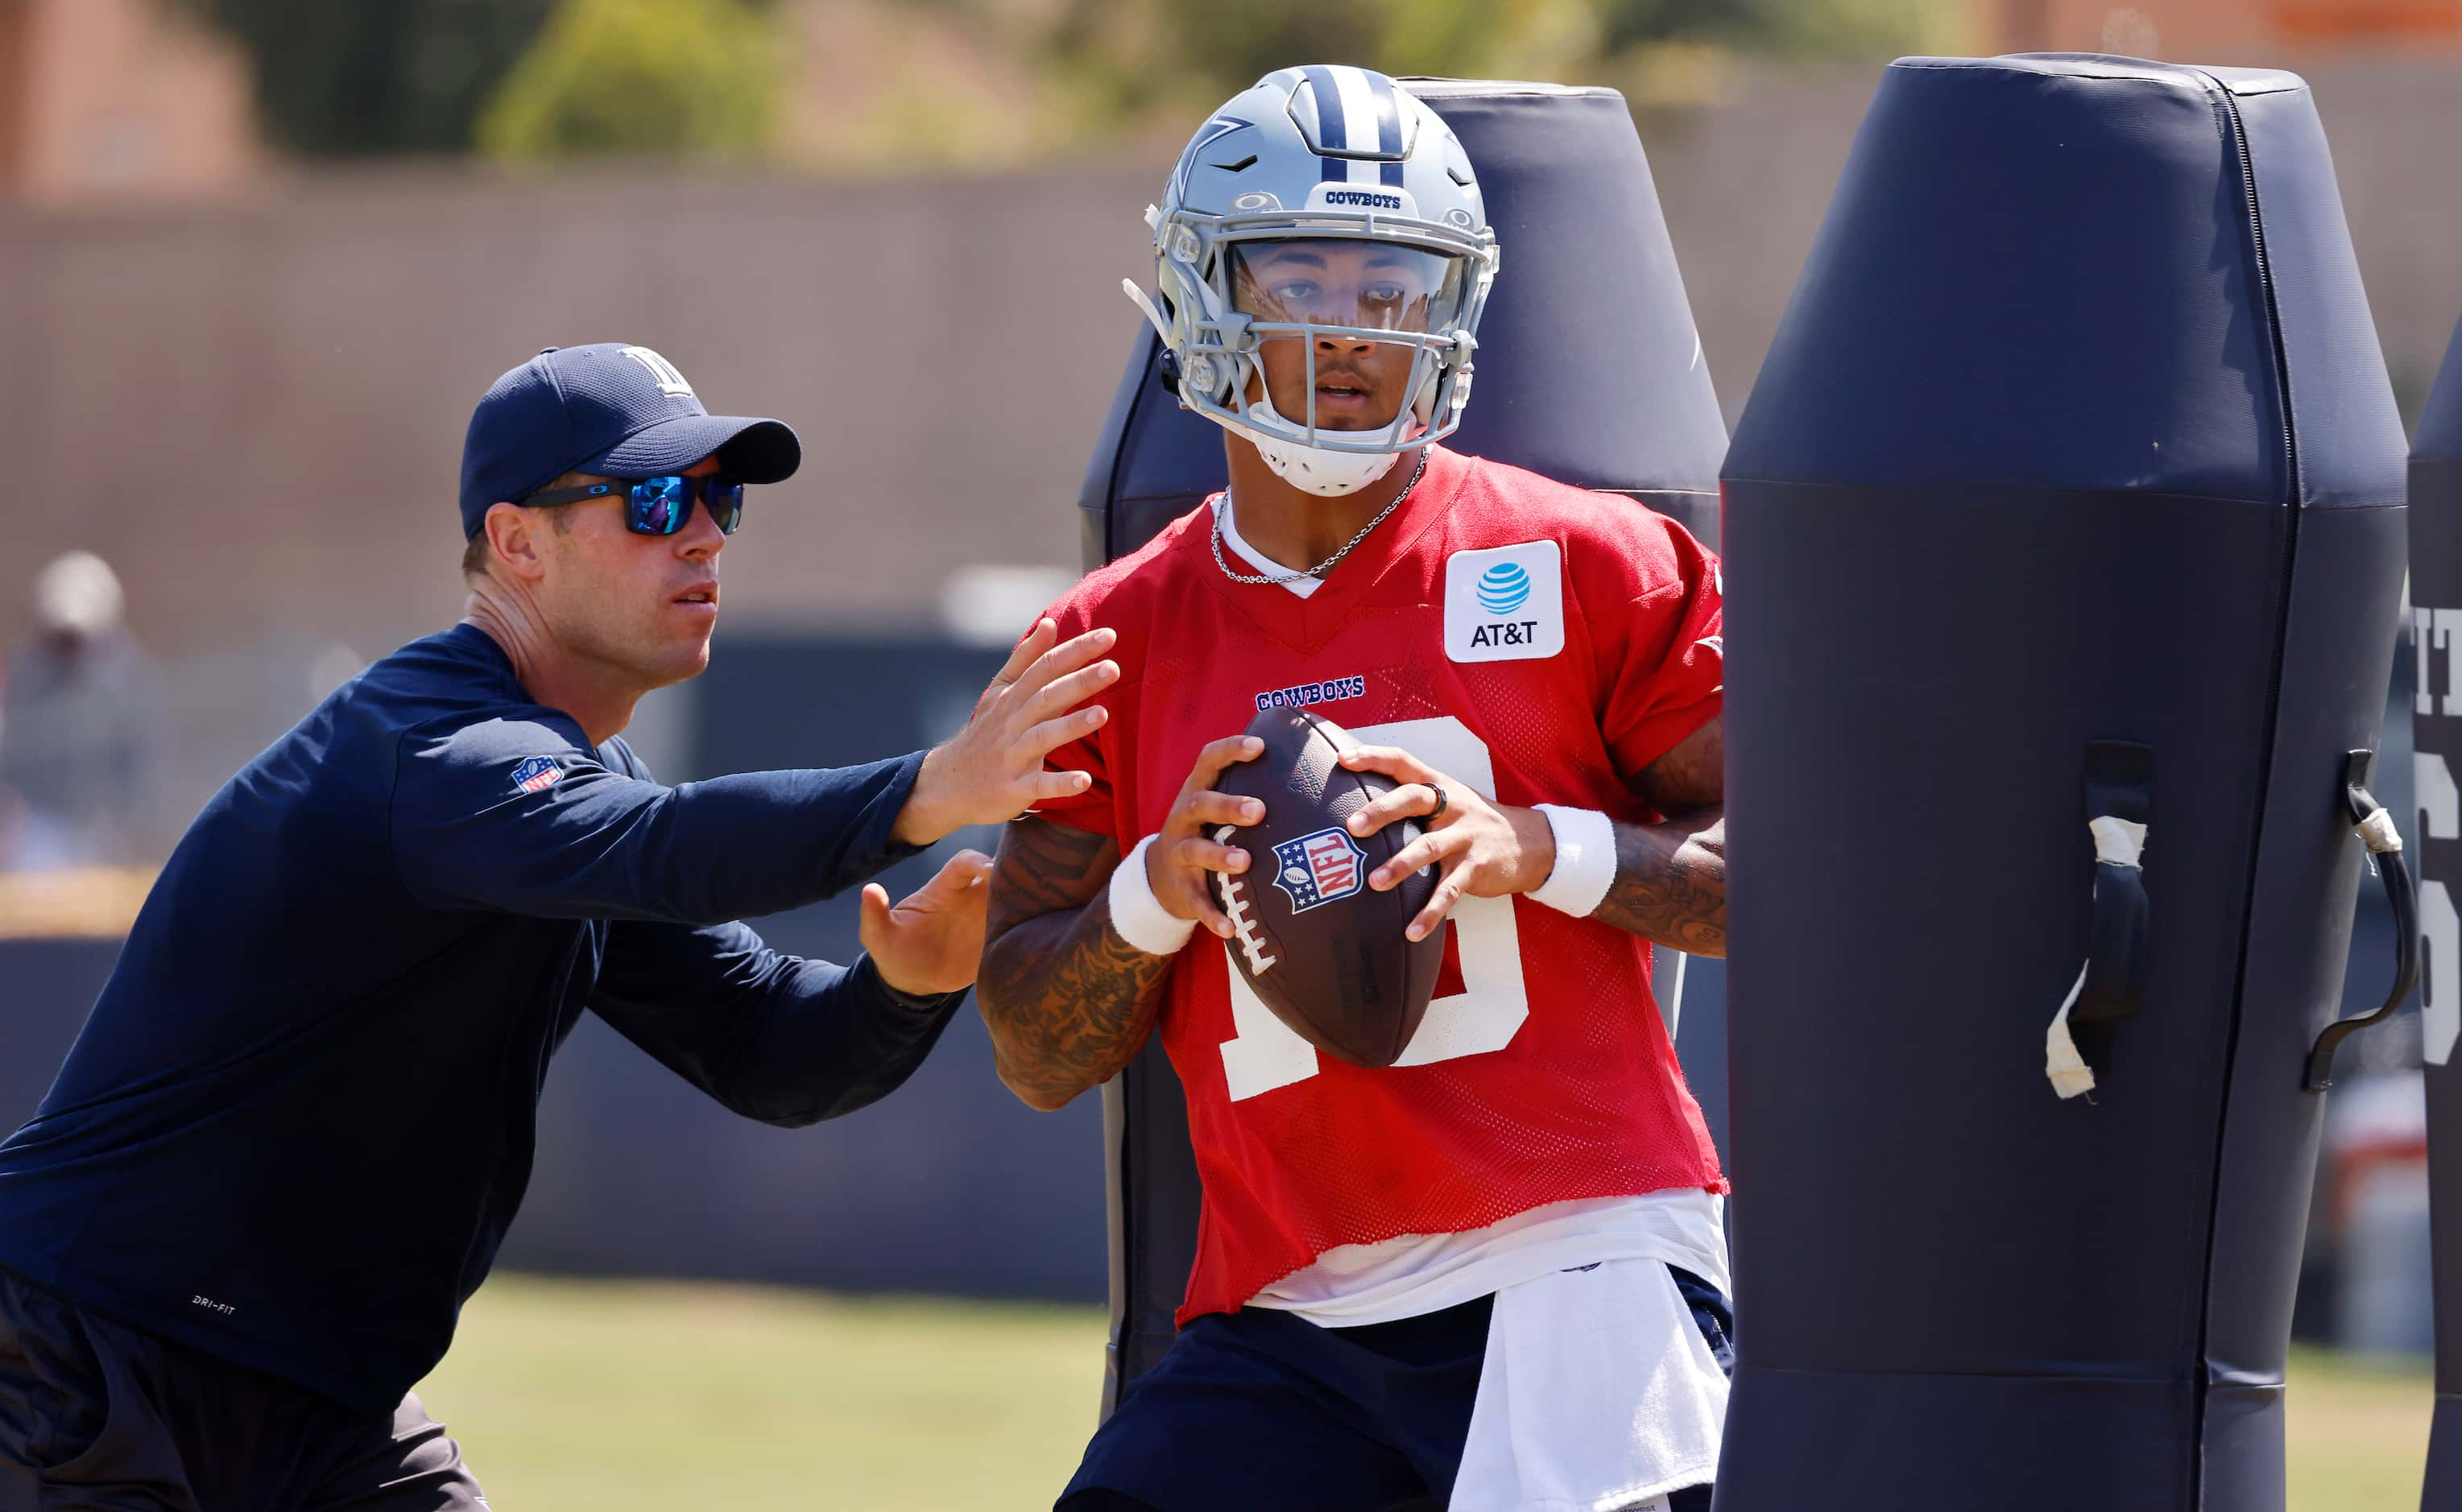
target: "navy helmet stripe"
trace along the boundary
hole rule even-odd
[[[1380,151],[1388,160],[1380,164],[1380,182],[1387,187],[1401,187],[1404,183],[1404,164],[1400,158],[1403,142],[1398,89],[1390,77],[1379,73],[1368,73],[1368,76],[1377,115]]]
[[[1346,119],[1338,87],[1330,69],[1323,66],[1309,66],[1304,70],[1313,94],[1317,111],[1320,154],[1329,154],[1347,149],[1348,141]],[[1347,163],[1333,156],[1321,156],[1323,181],[1341,182],[1347,180]]]
[[[1390,157],[1398,157],[1402,150],[1402,136],[1396,88],[1391,78],[1379,73],[1366,72],[1365,76],[1369,83],[1377,117],[1380,154]]]
[[[1311,66],[1305,70],[1313,91],[1317,110],[1320,138],[1318,145],[1321,151],[1341,152],[1348,150],[1347,122],[1338,86],[1330,67]]]

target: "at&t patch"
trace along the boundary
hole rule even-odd
[[[1548,658],[1560,653],[1565,644],[1562,547],[1549,540],[1455,553],[1447,561],[1443,620],[1444,648],[1449,660],[1463,663]]]

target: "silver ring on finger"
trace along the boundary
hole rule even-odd
[[[1421,784],[1429,789],[1434,798],[1434,805],[1426,817],[1431,821],[1445,812],[1449,801],[1448,796],[1441,786],[1433,782],[1426,782]]]

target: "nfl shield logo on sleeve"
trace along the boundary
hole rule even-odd
[[[512,781],[515,791],[523,793],[535,793],[552,785],[561,778],[562,772],[551,758],[543,756],[534,756],[520,762],[512,772]]]
[[[1363,884],[1365,853],[1342,829],[1328,828],[1274,846],[1276,864],[1275,884],[1290,898],[1294,914],[1356,893]]]

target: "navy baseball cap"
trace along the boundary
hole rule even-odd
[[[645,347],[611,343],[550,350],[498,377],[474,411],[465,439],[459,500],[465,540],[476,535],[493,502],[517,501],[569,471],[626,479],[675,474],[714,454],[727,474],[751,484],[776,483],[793,475],[801,461],[800,440],[789,427],[775,419],[710,415],[681,373],[660,354]]]

